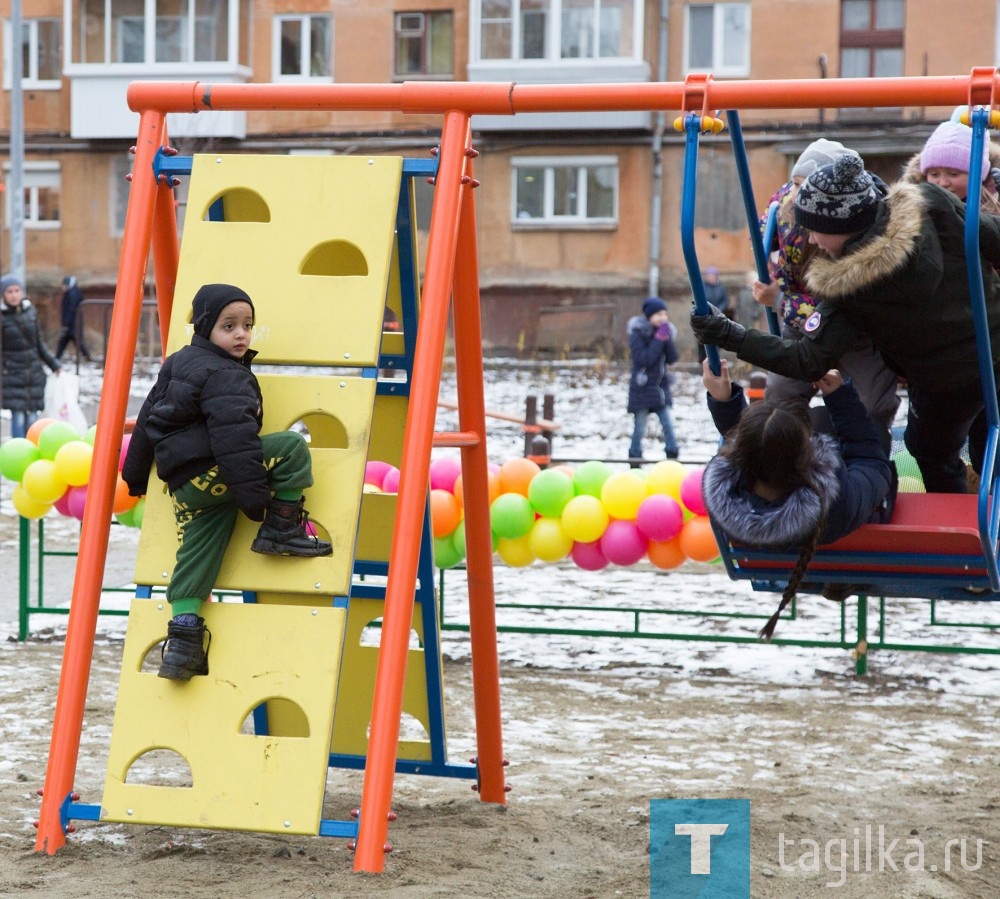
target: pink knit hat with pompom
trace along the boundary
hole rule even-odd
[[[932,168],[947,168],[969,173],[972,133],[972,129],[960,123],[945,121],[940,124],[928,139],[920,155],[920,169],[923,173]],[[985,178],[990,168],[988,150],[988,134],[983,146],[983,157],[981,163],[980,182]]]

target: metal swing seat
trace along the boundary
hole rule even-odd
[[[819,592],[826,583],[851,585],[853,595],[989,601],[1000,599],[1000,571],[998,567],[998,533],[1000,518],[996,472],[998,435],[1000,424],[979,251],[978,215],[966,219],[965,242],[972,307],[976,330],[976,347],[988,427],[979,494],[899,493],[890,523],[865,525],[837,542],[817,547],[799,592]],[[686,139],[681,221],[682,243],[697,312],[705,315],[709,311],[696,254],[694,236],[698,141],[701,131],[720,131],[723,123],[713,116],[686,114],[682,118]],[[748,580],[755,591],[783,592],[799,554],[736,545],[716,523],[712,522],[722,561],[731,580]],[[765,284],[770,280],[764,247],[771,245],[777,204],[771,204],[762,240],[738,114],[731,110],[726,113],[747,216],[758,276]],[[985,108],[970,108],[969,119],[973,129],[971,159],[982,158],[987,124],[997,126],[1000,115]],[[981,185],[970,178],[967,208],[979,209]],[[711,370],[720,372],[718,348],[705,347]],[[767,309],[770,332],[779,333],[776,315]]]

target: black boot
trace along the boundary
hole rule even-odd
[[[185,681],[196,675],[208,675],[207,652],[211,642],[211,634],[205,626],[203,618],[192,615],[184,617],[194,618],[195,624],[184,624],[178,623],[179,616],[168,623],[168,634],[162,650],[160,667],[157,676],[169,679]],[[204,638],[208,634],[208,646],[205,645]]]
[[[307,557],[328,556],[332,554],[331,544],[308,534],[304,527],[309,515],[303,508],[304,498],[295,501],[279,500],[274,497],[268,505],[265,518],[251,547],[255,553]]]

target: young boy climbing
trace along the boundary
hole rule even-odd
[[[310,452],[303,436],[288,430],[261,436],[263,397],[250,365],[256,352],[249,348],[256,314],[250,296],[237,286],[209,283],[198,290],[192,302],[192,342],[164,360],[156,382],[140,409],[121,473],[133,496],[145,495],[152,463],[170,491],[180,544],[166,594],[172,612],[158,676],[183,681],[208,673],[206,636],[211,639],[199,610],[211,594],[240,511],[261,525],[251,549],[264,554],[310,557],[331,555],[331,544],[307,533],[302,491],[313,484]]]

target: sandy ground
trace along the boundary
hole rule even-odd
[[[783,652],[779,647],[741,647],[741,655],[757,654],[749,669],[729,670],[721,648],[694,649],[651,641],[629,648],[646,662],[615,662],[606,642],[585,669],[580,647],[551,648],[541,636],[501,638],[501,657],[522,659],[533,650],[553,668],[504,660],[501,671],[510,798],[506,807],[483,804],[465,781],[398,776],[390,838],[395,847],[381,876],[352,874],[353,857],[344,840],[82,823],[55,857],[35,853],[32,821],[38,813],[62,650],[58,635],[43,629],[26,642],[0,645],[0,715],[7,751],[0,765],[0,895],[46,897],[274,896],[282,897],[393,895],[421,897],[644,897],[649,895],[649,803],[652,798],[747,798],[751,800],[753,897],[798,897],[834,894],[851,897],[996,897],[996,813],[1000,803],[1000,750],[996,736],[997,698],[986,690],[972,696],[966,680],[949,689],[947,659],[933,657],[934,674],[922,674],[926,657],[882,658],[904,672],[854,677],[847,655],[805,663],[790,655],[787,679],[780,676]],[[96,647],[76,786],[85,802],[100,802],[122,645],[121,630],[112,626]],[[450,753],[456,761],[475,754],[466,638],[445,635]],[[329,777],[323,816],[341,820],[360,802],[361,774],[333,770]],[[966,871],[955,848],[945,873],[945,843],[966,839]],[[997,672],[981,659],[969,662],[988,684]],[[868,831],[875,848],[864,854]]]

